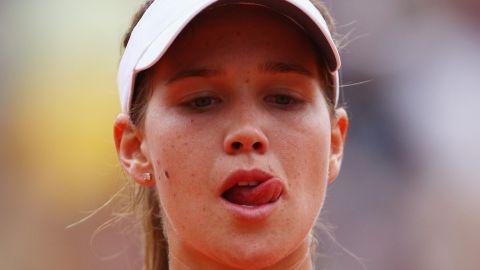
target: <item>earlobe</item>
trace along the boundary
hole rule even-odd
[[[344,148],[348,126],[349,122],[347,112],[342,108],[336,109],[336,117],[332,123],[331,134],[331,142],[330,155],[328,177],[328,184],[332,183],[337,177],[340,171],[343,155]]]
[[[152,177],[152,166],[145,152],[144,139],[141,133],[133,123],[131,123],[129,116],[121,112],[117,117],[114,124],[114,137],[117,153],[120,163],[127,174],[138,183],[144,186],[150,187],[155,185],[154,177]]]

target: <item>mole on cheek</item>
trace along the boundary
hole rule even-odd
[[[165,170],[164,173],[166,178],[169,179],[169,174],[167,170]]]

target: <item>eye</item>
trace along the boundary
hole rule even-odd
[[[285,107],[292,106],[297,104],[301,102],[297,99],[289,95],[279,94],[277,95],[273,95],[265,97],[265,99],[264,99],[266,102],[276,106]]]
[[[213,106],[214,105],[221,102],[222,101],[218,98],[215,98],[210,96],[202,96],[193,99],[185,103],[185,105],[194,109],[206,109]]]

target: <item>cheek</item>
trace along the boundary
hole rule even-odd
[[[291,168],[292,175],[288,177],[296,178],[301,175],[309,174],[313,177],[322,175],[329,158],[331,139],[330,119],[327,114],[321,113],[311,114],[303,117],[293,119],[293,121],[285,122],[282,131],[282,127],[278,126],[278,130],[274,131],[276,143],[279,154],[285,161],[283,167],[290,167],[294,166],[297,168]]]
[[[184,226],[191,222],[191,218],[200,215],[205,211],[206,202],[212,198],[208,183],[210,176],[212,155],[215,141],[212,134],[208,133],[208,128],[200,129],[190,122],[190,120],[161,113],[151,112],[146,119],[145,131],[148,136],[147,141],[149,153],[157,180],[157,189],[164,214],[170,219],[174,219],[175,226]]]
[[[314,216],[316,217],[322,206],[325,196],[327,184],[329,158],[330,156],[330,122],[328,114],[318,113],[311,117],[306,117],[302,119],[295,124],[289,124],[292,132],[284,133],[278,139],[279,150],[283,168],[288,179],[289,200],[291,200],[297,211],[302,214],[304,218],[310,219]]]

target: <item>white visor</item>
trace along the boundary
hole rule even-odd
[[[204,10],[213,4],[246,3],[263,5],[290,18],[303,28],[316,44],[327,61],[328,66],[335,78],[335,85],[333,99],[335,106],[338,102],[339,90],[339,78],[338,71],[341,64],[339,54],[325,20],[315,6],[308,0],[192,0],[157,0],[151,4],[133,30],[120,62],[117,81],[119,90],[122,112],[128,113],[130,109],[132,93],[134,89],[136,75],[154,65],[161,58],[188,23]]]

